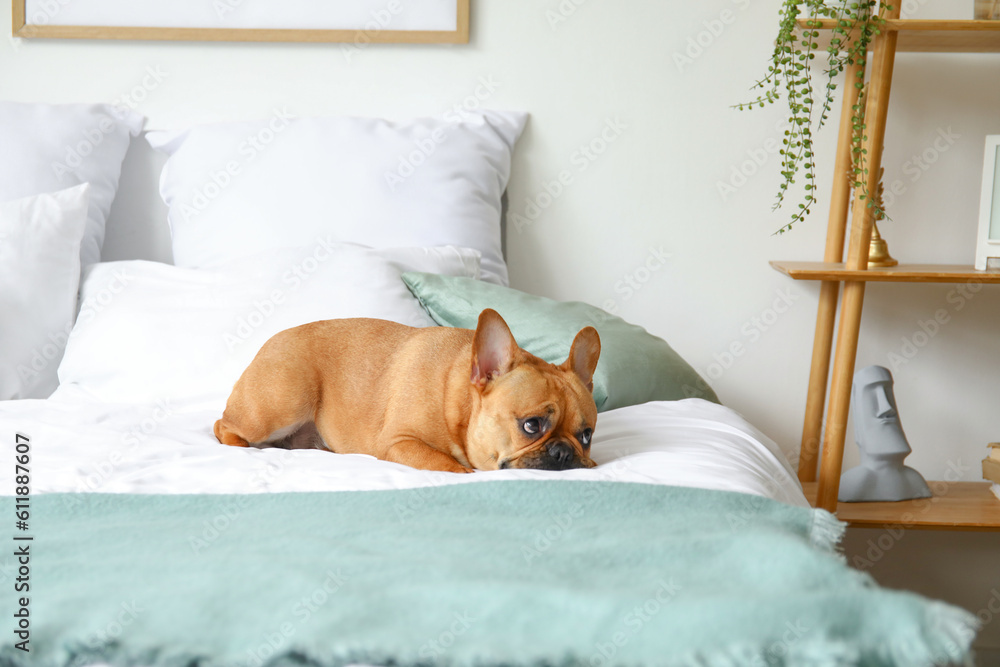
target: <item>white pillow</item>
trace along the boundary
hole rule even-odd
[[[77,387],[102,400],[113,402],[151,402],[176,399],[201,399],[224,403],[237,379],[266,340],[279,331],[313,321],[349,317],[374,317],[419,327],[434,325],[399,277],[404,270],[415,270],[475,278],[478,274],[478,251],[450,247],[377,250],[320,239],[310,246],[258,254],[216,270],[187,269],[154,262],[136,260],[96,264],[84,272],[80,310],[58,373],[62,385],[70,389]]]
[[[66,190],[0,203],[0,399],[48,397],[57,386],[56,372],[75,314],[80,276],[80,247],[87,218],[90,185],[84,184]]]
[[[146,137],[152,146],[170,155],[160,179],[160,193],[168,206],[175,265],[196,268],[212,267],[262,250],[306,244],[318,235],[333,234],[336,239],[375,247],[452,245],[481,251],[483,280],[507,285],[507,271],[501,248],[501,197],[509,180],[512,149],[528,118],[523,113],[487,111],[460,115],[446,114],[447,120],[426,118],[400,124],[378,119],[340,117],[295,119],[280,111],[266,121],[197,126],[186,130],[149,132]]]
[[[81,262],[85,265],[99,261],[104,239],[106,221],[117,190],[122,163],[132,137],[140,133],[144,117],[126,109],[106,104],[80,104],[50,105],[0,101],[0,202],[54,191],[85,183],[91,183],[90,201],[86,229],[81,246]]]

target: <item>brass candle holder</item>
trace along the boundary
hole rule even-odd
[[[869,268],[896,266],[899,262],[890,255],[886,241],[881,236],[878,229],[877,224],[874,224],[870,244],[868,264]]]
[[[875,209],[873,226],[869,249],[868,268],[877,268],[897,266],[899,262],[890,255],[887,243],[882,237],[877,226],[877,221],[884,218],[884,206],[883,195],[884,189],[882,179],[885,168],[881,168],[879,176],[879,181],[875,197]]]

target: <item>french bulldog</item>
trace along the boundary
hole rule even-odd
[[[314,322],[280,332],[267,341],[234,386],[221,419],[214,424],[214,433],[221,443],[234,446],[324,448],[337,453],[360,453],[422,469],[460,473],[511,468],[558,470],[596,466],[588,454],[598,414],[592,394],[594,374],[600,352],[600,338],[593,326],[582,329],[575,337],[567,360],[560,365],[550,364],[520,348],[502,317],[491,308],[481,312],[476,330],[443,327],[415,328],[377,319],[345,319]]]

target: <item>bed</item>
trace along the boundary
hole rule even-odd
[[[664,339],[583,303],[557,303],[509,288],[500,229],[502,197],[525,114],[495,111],[396,123],[374,119],[296,119],[278,109],[270,119],[146,133],[150,144],[170,155],[159,185],[169,211],[174,263],[97,260],[125,149],[140,134],[142,118],[101,105],[0,104],[0,129],[18,157],[0,156],[0,275],[5,309],[24,326],[0,328],[0,436],[9,458],[0,474],[2,514],[11,522],[14,550],[0,560],[4,628],[0,665],[31,665],[240,665],[931,665],[968,660],[976,620],[960,609],[903,592],[880,589],[867,575],[849,569],[835,550],[845,527],[827,512],[810,509],[787,460],[775,443],[728,407]],[[564,360],[574,331],[595,325],[604,343],[593,391],[600,413],[591,453],[597,468],[564,471],[500,470],[463,475],[422,471],[360,455],[220,446],[211,433],[233,382],[270,334],[317,318],[378,317],[416,326],[467,326],[484,306],[503,314],[521,346],[550,361]],[[102,132],[77,166],[58,174],[23,167],[66,152],[92,126]],[[40,123],[48,129],[45,141],[29,140]]]

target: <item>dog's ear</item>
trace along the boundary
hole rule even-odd
[[[471,382],[483,388],[491,380],[509,371],[513,366],[519,348],[506,323],[498,313],[491,309],[485,309],[480,314],[473,342],[472,355]]]
[[[601,349],[599,334],[593,327],[586,327],[579,332],[574,339],[568,359],[562,364],[562,368],[573,371],[590,391],[593,391],[593,377],[598,361]]]

